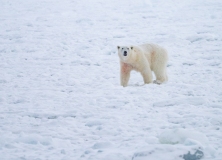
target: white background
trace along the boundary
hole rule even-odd
[[[159,159],[170,160],[182,159],[180,156],[198,149],[203,151],[205,160],[221,160],[222,154],[222,16],[222,2],[218,0],[182,0],[136,0],[93,0],[89,1],[59,0],[11,0],[0,0],[0,160],[7,160],[132,160],[155,160]],[[168,75],[169,79],[168,83],[161,85],[152,84],[144,85],[141,75],[136,72],[132,72],[128,87],[124,88],[120,86],[119,73],[119,61],[116,45],[136,45],[148,42],[156,43],[166,48],[169,53]]]

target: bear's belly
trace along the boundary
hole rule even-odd
[[[134,65],[136,64],[132,65],[132,69],[138,72],[142,69],[138,67],[140,66],[138,65]]]

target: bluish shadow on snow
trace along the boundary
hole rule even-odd
[[[207,100],[203,97],[189,97],[187,98],[178,98],[167,100],[162,101],[154,103],[153,104],[154,107],[161,107],[174,106],[183,104],[192,105],[200,105],[205,104]]]
[[[137,152],[133,154],[132,160],[157,160],[161,159],[168,160],[199,160],[203,158],[204,156],[204,154],[202,150],[197,148],[192,148],[180,146],[172,146],[168,145],[170,146],[159,146],[152,149],[150,149],[146,151]]]

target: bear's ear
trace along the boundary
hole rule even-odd
[[[120,46],[117,46],[117,49],[120,49]]]
[[[132,51],[133,47],[133,46],[130,47]]]

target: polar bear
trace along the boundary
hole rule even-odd
[[[167,71],[168,54],[166,50],[158,45],[154,44],[141,44],[143,45],[133,46],[117,46],[119,58],[120,60],[120,67],[121,67],[120,71],[120,75],[121,85],[124,87],[126,87],[128,83],[130,76],[130,72],[133,70],[140,72],[143,77],[144,83],[151,83],[153,82],[157,84],[160,84],[167,81],[168,80]],[[152,75],[152,71],[153,71],[156,77],[156,81],[153,81]]]

